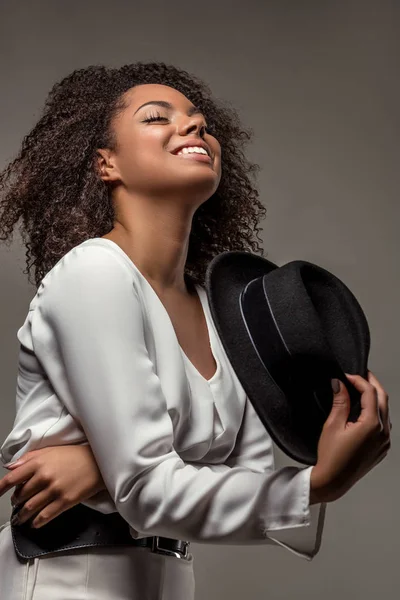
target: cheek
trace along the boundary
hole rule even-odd
[[[153,131],[146,131],[126,136],[124,140],[121,140],[120,147],[120,164],[125,174],[134,173],[140,173],[144,174],[150,171],[154,172],[155,167],[159,168],[162,160],[165,160],[166,152],[165,147],[167,143],[162,131],[157,131],[155,127]]]

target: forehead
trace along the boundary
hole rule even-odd
[[[126,92],[126,96],[129,101],[132,108],[137,107],[146,102],[152,100],[165,100],[175,105],[192,106],[192,102],[183,94],[174,88],[167,85],[159,84],[141,84],[132,88]]]

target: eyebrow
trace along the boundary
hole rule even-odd
[[[173,105],[170,103],[166,101],[158,100],[152,100],[154,101],[149,101],[143,104],[136,110],[134,114],[136,114],[139,110],[145,106],[152,104],[168,109],[172,109]],[[192,106],[188,109],[187,114],[188,116],[192,116],[194,114],[202,114],[202,112],[199,107],[193,106]]]

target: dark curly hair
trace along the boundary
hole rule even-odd
[[[198,208],[193,216],[185,273],[193,282],[203,285],[207,265],[214,256],[224,251],[238,250],[264,253],[255,238],[260,230],[258,224],[267,211],[258,198],[258,193],[251,180],[259,166],[248,161],[243,153],[243,147],[251,138],[252,130],[242,128],[237,113],[230,105],[212,99],[209,87],[202,81],[184,70],[158,62],[138,62],[116,68],[94,65],[76,70],[54,85],[49,94],[39,121],[24,138],[18,155],[0,174],[0,240],[11,238],[15,223],[22,217],[21,235],[27,249],[26,256],[28,279],[30,283],[30,268],[35,267],[35,284],[38,288],[43,277],[69,250],[89,238],[102,237],[114,227],[114,210],[110,188],[100,177],[95,160],[97,148],[114,147],[111,123],[114,116],[125,107],[123,94],[136,85],[154,83],[167,85],[181,92],[201,110],[207,120],[210,132],[217,138],[222,148],[221,179],[217,191]]]

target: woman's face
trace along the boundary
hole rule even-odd
[[[221,176],[221,148],[219,142],[206,131],[206,116],[197,111],[195,106],[181,93],[168,85],[152,84],[143,84],[130,89],[123,95],[129,105],[114,118],[112,125],[116,140],[116,150],[98,150],[107,159],[102,165],[105,180],[119,182],[130,192],[162,198],[177,195],[186,197],[190,200],[205,201],[217,190]],[[195,146],[204,146],[208,155],[193,153],[178,155],[179,148],[184,145]]]

